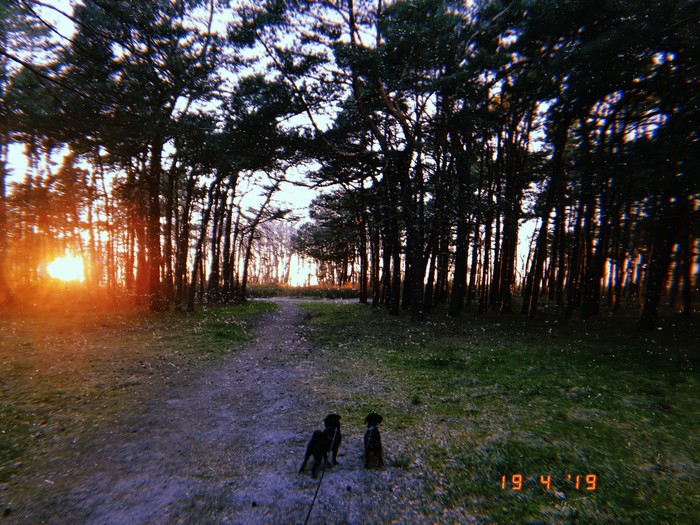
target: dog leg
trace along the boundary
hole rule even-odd
[[[314,456],[314,462],[312,466],[312,478],[316,478],[318,470],[322,467],[325,468],[328,463],[327,455],[323,454],[321,457]]]
[[[337,452],[338,452],[337,448],[332,451],[332,461],[333,465],[337,465],[339,464],[336,458],[337,456]]]
[[[312,455],[307,452],[307,454],[306,454],[303,462],[299,470],[299,471],[301,474],[304,470],[308,461],[311,456]]]

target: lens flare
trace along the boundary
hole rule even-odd
[[[84,267],[82,259],[74,256],[66,256],[55,259],[47,265],[47,273],[52,277],[64,281],[80,281],[84,280]]]

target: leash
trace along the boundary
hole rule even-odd
[[[322,471],[313,499],[305,520],[303,525],[307,525],[317,498],[325,472],[325,466],[324,464],[324,468]]]
[[[321,476],[318,483],[315,493],[308,512],[305,520],[303,525],[307,525],[309,520],[317,498],[324,477],[326,464],[324,464],[321,472]],[[331,442],[331,446],[330,450],[332,451],[333,446],[335,442],[338,431],[336,427],[333,438]]]

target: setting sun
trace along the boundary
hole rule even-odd
[[[84,268],[82,258],[71,256],[65,256],[56,259],[47,265],[47,273],[52,277],[64,281],[82,281],[84,278]]]

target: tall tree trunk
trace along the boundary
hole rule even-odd
[[[430,255],[430,260],[427,277],[427,281],[425,291],[425,313],[428,314],[432,311],[433,303],[434,284],[437,255],[437,251],[435,248]]]
[[[6,162],[8,149],[6,124],[1,124],[3,129],[0,136],[0,307],[11,304],[13,296],[7,277],[7,261],[8,247],[7,234],[8,230],[7,223],[6,184],[7,164]]]
[[[482,269],[479,308],[479,313],[486,311],[489,305],[489,277],[491,246],[491,238],[493,217],[493,213],[490,209],[486,214],[485,227],[485,232],[481,263]]]
[[[466,303],[467,307],[471,305],[477,288],[478,270],[479,246],[480,222],[478,219],[474,226],[471,253],[471,265],[469,271],[469,283],[467,291]]]
[[[612,242],[616,252],[615,256],[616,262],[615,269],[612,311],[617,312],[620,308],[626,269],[628,263],[626,255],[629,244],[631,229],[631,204],[628,203],[620,219],[618,227],[618,238]]]
[[[401,263],[401,247],[398,234],[398,231],[392,232],[393,241],[391,244],[392,248],[391,257],[391,265],[392,269],[391,274],[391,282],[388,307],[391,315],[399,316],[400,311],[401,277],[401,271],[400,267]]]
[[[449,288],[449,272],[451,255],[450,254],[450,239],[446,236],[441,236],[438,243],[437,266],[437,271],[434,289],[434,304],[444,304],[447,300]]]
[[[405,256],[403,262],[404,266],[403,279],[403,283],[401,299],[401,310],[405,311],[411,306],[412,292],[412,272],[411,272],[413,261],[413,255],[414,249],[412,245],[412,236],[407,235],[408,238],[406,243]]]
[[[167,173],[167,185],[166,196],[165,219],[164,244],[164,261],[165,267],[164,294],[170,302],[174,297],[174,277],[173,258],[174,216],[176,189],[177,188],[176,177],[176,167],[174,163]]]
[[[588,318],[594,313],[592,309],[592,304],[587,302],[587,293],[595,295],[595,279],[592,274],[593,262],[594,241],[598,235],[596,225],[596,215],[599,211],[596,202],[595,192],[592,186],[593,173],[589,177],[584,176],[583,192],[581,200],[584,204],[583,225],[583,240],[581,248],[582,254],[582,261],[580,271],[579,293],[580,304],[582,307],[582,315],[584,319]]]
[[[450,136],[452,140],[457,180],[457,200],[456,204],[457,220],[453,282],[448,313],[451,317],[458,317],[462,310],[466,294],[467,278],[467,263],[469,232],[470,180],[471,164],[470,160],[472,136],[472,126],[470,122],[465,131],[466,139],[464,144],[457,130],[452,130]]]
[[[391,293],[391,265],[393,249],[392,244],[389,239],[389,232],[385,231],[382,235],[382,270],[380,303],[389,308]]]
[[[228,303],[234,300],[233,267],[233,258],[232,256],[234,248],[233,243],[233,220],[235,205],[235,186],[232,190],[232,195],[226,211],[226,218],[224,228],[223,250],[222,257],[222,269],[223,289],[224,301]]]
[[[380,229],[370,222],[370,244],[372,268],[371,276],[372,286],[372,306],[376,307],[380,306],[381,298],[380,259],[381,243],[379,230]]]
[[[683,228],[681,240],[681,248],[680,255],[682,258],[682,273],[683,285],[681,289],[681,294],[682,310],[685,316],[690,316],[692,311],[692,292],[693,288],[692,277],[692,265],[693,267],[692,255],[693,237],[690,218],[683,221]]]
[[[659,205],[661,209],[655,224],[652,252],[647,275],[646,290],[640,322],[640,329],[654,329],[661,295],[666,283],[671,259],[671,254],[680,229],[680,218],[684,216],[679,204],[669,204],[665,195]]]
[[[180,217],[177,222],[178,226],[177,231],[175,263],[174,284],[175,288],[174,307],[176,311],[180,311],[185,298],[187,267],[187,261],[189,250],[190,227],[192,210],[192,203],[194,199],[194,193],[197,177],[191,173],[188,177],[185,191],[185,195],[181,212],[177,215]]]
[[[397,165],[397,155],[390,151],[387,156],[387,164],[385,167],[385,177],[387,181],[388,196],[387,211],[389,215],[388,222],[388,227],[389,245],[391,249],[391,275],[388,305],[389,313],[392,315],[398,316],[400,312],[401,298],[401,234],[399,216],[400,212],[398,208],[400,203],[399,192],[399,169]]]
[[[148,217],[147,230],[149,306],[151,311],[156,312],[167,310],[168,306],[168,301],[163,292],[161,280],[162,259],[161,250],[161,221],[160,199],[161,193],[160,188],[162,169],[161,163],[162,149],[163,145],[161,139],[155,139],[151,145],[150,158],[150,167],[148,175]]]
[[[419,203],[422,197],[422,171],[418,165],[415,176],[415,184],[411,177],[412,150],[408,147],[406,150],[394,152],[391,156],[395,177],[399,181],[401,210],[406,230],[407,237],[405,259],[406,271],[404,277],[406,283],[405,291],[411,291],[403,295],[403,305],[411,308],[411,319],[415,322],[423,321],[424,316],[424,290],[425,268],[423,253],[424,245],[424,225],[423,210]]]
[[[574,310],[580,305],[580,277],[583,265],[581,253],[583,244],[582,223],[584,211],[583,201],[580,201],[576,212],[575,219],[572,235],[572,244],[571,255],[569,261],[569,271],[566,285],[567,295],[565,315],[569,319],[573,314]]]
[[[603,211],[602,209],[600,220],[601,226],[597,236],[598,240],[595,250],[586,268],[586,275],[583,290],[583,297],[582,314],[584,319],[594,315],[599,315],[602,289],[601,288],[608,252],[613,218],[619,216],[616,210],[610,210],[607,205]],[[615,187],[610,187],[610,194],[614,195]]]
[[[7,68],[7,61],[5,57],[0,57],[0,101],[1,106],[0,113],[4,116],[0,120],[0,307],[11,304],[13,300],[13,295],[7,274],[7,258],[9,250],[8,234],[6,180],[8,173],[7,167],[8,163],[10,138],[9,121],[10,109],[7,102],[7,89],[8,85]],[[0,30],[0,47],[6,48],[8,32]]]
[[[220,284],[221,246],[221,241],[224,227],[224,223],[227,207],[226,203],[227,195],[227,191],[221,188],[217,192],[213,214],[212,227],[212,231],[210,243],[210,263],[209,274],[207,284],[207,301],[215,303],[219,302],[221,298],[219,288]]]
[[[231,242],[232,248],[230,264],[232,280],[232,289],[233,299],[237,302],[241,301],[241,286],[239,270],[240,266],[240,254],[242,247],[242,228],[240,222],[242,216],[237,206],[236,220],[233,229],[232,241]]]
[[[523,294],[523,309],[531,318],[536,315],[540,291],[540,285],[544,266],[547,255],[547,250],[549,226],[549,218],[555,203],[555,197],[560,194],[560,185],[565,184],[564,177],[564,154],[566,147],[570,122],[570,118],[562,118],[558,123],[553,136],[554,148],[552,159],[552,168],[541,216],[541,223],[537,238],[535,254],[531,268],[526,281],[526,285]]]
[[[359,286],[360,292],[359,302],[366,305],[368,302],[368,276],[369,272],[368,263],[369,265],[367,250],[368,249],[367,244],[367,224],[365,218],[361,217],[359,224],[360,233],[359,246],[360,268]]]
[[[557,261],[556,268],[556,282],[555,299],[557,307],[561,311],[564,307],[564,285],[567,268],[566,267],[567,240],[566,231],[566,207],[563,203],[564,197],[563,185],[560,185],[561,191],[557,200],[561,203],[556,207],[556,216],[555,235],[559,235],[559,242],[557,246],[558,250],[556,254]]]
[[[187,305],[187,311],[194,311],[197,288],[198,283],[200,280],[201,270],[203,266],[203,248],[210,219],[212,212],[215,191],[220,181],[216,180],[210,184],[207,194],[207,201],[198,236],[196,245],[194,251],[194,257],[190,281],[188,290]]]
[[[135,289],[138,304],[143,304],[148,295],[149,275],[149,271],[147,251],[147,229],[139,219],[135,225],[134,234],[132,240],[135,252],[136,266]]]

